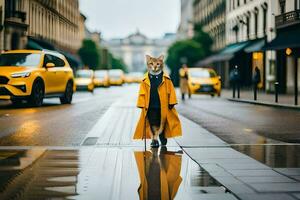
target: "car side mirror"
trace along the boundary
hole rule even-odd
[[[51,68],[55,67],[55,64],[50,62],[46,64],[46,68]]]

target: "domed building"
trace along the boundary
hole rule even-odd
[[[132,34],[125,38],[121,38],[113,39],[107,41],[103,41],[102,45],[106,46],[114,56],[122,59],[128,67],[128,71],[133,72],[144,72],[146,68],[146,64],[145,55],[149,54],[153,56],[158,56],[162,54],[166,55],[167,50],[170,45],[175,41],[176,35],[172,33],[166,33],[162,38],[154,39],[147,38],[145,35],[138,31]]]

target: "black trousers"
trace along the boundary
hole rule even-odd
[[[160,126],[161,120],[161,109],[159,108],[149,108],[148,112],[147,113],[147,117],[150,125],[153,126]]]

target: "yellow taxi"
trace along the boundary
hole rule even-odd
[[[94,75],[94,83],[95,87],[108,87],[109,85],[109,80],[108,71],[106,70],[95,70]]]
[[[43,103],[43,99],[49,97],[59,97],[62,104],[70,104],[72,101],[73,93],[76,89],[74,82],[73,72],[67,60],[62,54],[53,51],[37,50],[15,50],[11,51],[7,51],[1,54],[0,55],[0,100],[11,100],[15,104],[20,104],[24,99],[33,106],[41,106]]]
[[[83,69],[81,70],[77,70],[76,72],[76,76],[75,81],[77,90],[88,90],[89,92],[93,92],[95,87],[94,82],[94,71],[92,70],[87,69]]]
[[[128,83],[140,83],[143,79],[144,74],[140,72],[131,72],[127,74],[125,74],[125,82]]]
[[[221,79],[213,69],[209,68],[189,68],[189,82],[188,80],[189,88],[189,93],[192,94],[208,94],[212,96],[218,95],[219,97],[221,94]]]
[[[123,84],[124,82],[124,72],[122,70],[118,69],[112,69],[110,70],[109,71],[109,84],[112,85],[119,85],[119,86]]]

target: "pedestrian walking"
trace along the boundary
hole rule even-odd
[[[185,94],[188,94],[190,99],[191,95],[189,91],[188,80],[189,80],[188,69],[187,65],[185,64],[183,64],[183,65],[179,72],[180,80],[180,85],[181,97],[184,102],[185,98]]]
[[[240,74],[238,68],[238,67],[236,64],[235,67],[231,70],[229,75],[230,83],[233,89],[233,98],[235,98],[235,93],[237,89],[239,94],[240,84],[239,86],[240,82]]]
[[[163,55],[158,58],[147,56],[148,71],[145,75],[140,85],[137,103],[137,107],[141,108],[142,110],[134,135],[133,139],[145,139],[152,138],[151,147],[155,148],[159,148],[158,136],[160,140],[162,146],[167,145],[167,139],[172,137],[181,136],[182,134],[181,126],[177,112],[174,106],[177,104],[177,100],[175,90],[172,82],[170,78],[163,70]]]
[[[253,79],[252,79],[254,86],[258,87],[259,83],[260,85],[261,79],[261,74],[260,70],[256,65],[254,72]]]
[[[256,65],[252,79],[254,90],[254,100],[257,100],[257,95],[258,85],[260,84],[261,80],[261,74],[259,69]]]

